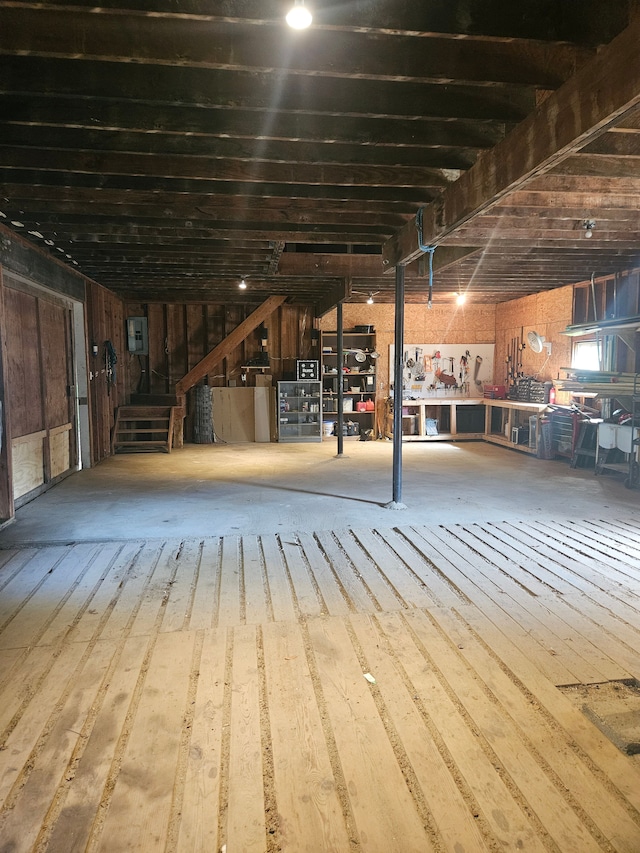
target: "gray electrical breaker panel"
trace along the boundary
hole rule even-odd
[[[140,355],[148,355],[148,329],[146,317],[129,317],[127,320],[127,347],[129,352]]]

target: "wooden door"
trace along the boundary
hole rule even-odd
[[[5,279],[4,301],[7,354],[7,368],[5,372],[5,391],[9,404],[9,434],[11,442],[13,496],[18,506],[66,473],[77,468],[77,437],[76,398],[73,377],[72,311],[68,305],[52,297],[48,298],[22,285],[13,288],[8,275]]]

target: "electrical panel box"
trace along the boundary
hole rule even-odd
[[[129,317],[127,320],[127,348],[130,353],[141,355],[148,355],[148,326],[146,317]]]

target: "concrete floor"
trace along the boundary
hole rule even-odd
[[[190,445],[170,453],[117,455],[91,470],[76,473],[16,512],[16,521],[0,532],[0,547],[29,544],[140,538],[192,537],[338,529],[348,527],[388,527],[414,525],[454,524],[534,518],[609,519],[634,515],[640,505],[640,491],[627,489],[616,474],[594,475],[593,470],[570,469],[567,459],[547,461],[483,442],[404,443],[402,497],[407,509],[395,511],[384,506],[392,499],[392,442],[365,442],[345,440],[343,457],[337,459],[335,439],[316,444],[290,444]]]

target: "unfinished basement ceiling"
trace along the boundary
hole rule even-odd
[[[290,0],[106,0],[101,5],[71,0],[64,3],[1,2],[0,9],[0,206],[4,223],[59,259],[131,301],[235,301],[279,294],[326,309],[347,291],[352,301],[364,301],[371,290],[379,301],[392,301],[394,281],[382,261],[399,234],[411,239],[417,211],[425,205],[425,223],[445,220],[451,194],[464,191],[463,214],[437,237],[434,301],[450,301],[454,291],[467,290],[475,301],[496,302],[639,266],[640,117],[637,52],[620,79],[597,63],[605,50],[624,57],[625,45],[606,46],[637,19],[638,0],[568,3],[551,0],[388,0],[333,3],[307,0],[315,20],[309,31],[292,32],[283,21]],[[623,82],[626,89],[619,102],[601,104],[598,122],[542,161],[534,132],[524,148],[513,132],[546,104],[560,131],[565,118],[553,111],[563,83],[573,87],[559,105],[576,114]],[[426,298],[426,260],[410,257],[405,275],[408,302]],[[503,168],[518,179],[493,196],[487,174]],[[584,220],[596,222],[591,239],[585,239]],[[243,276],[249,285],[243,295],[236,286]]]

